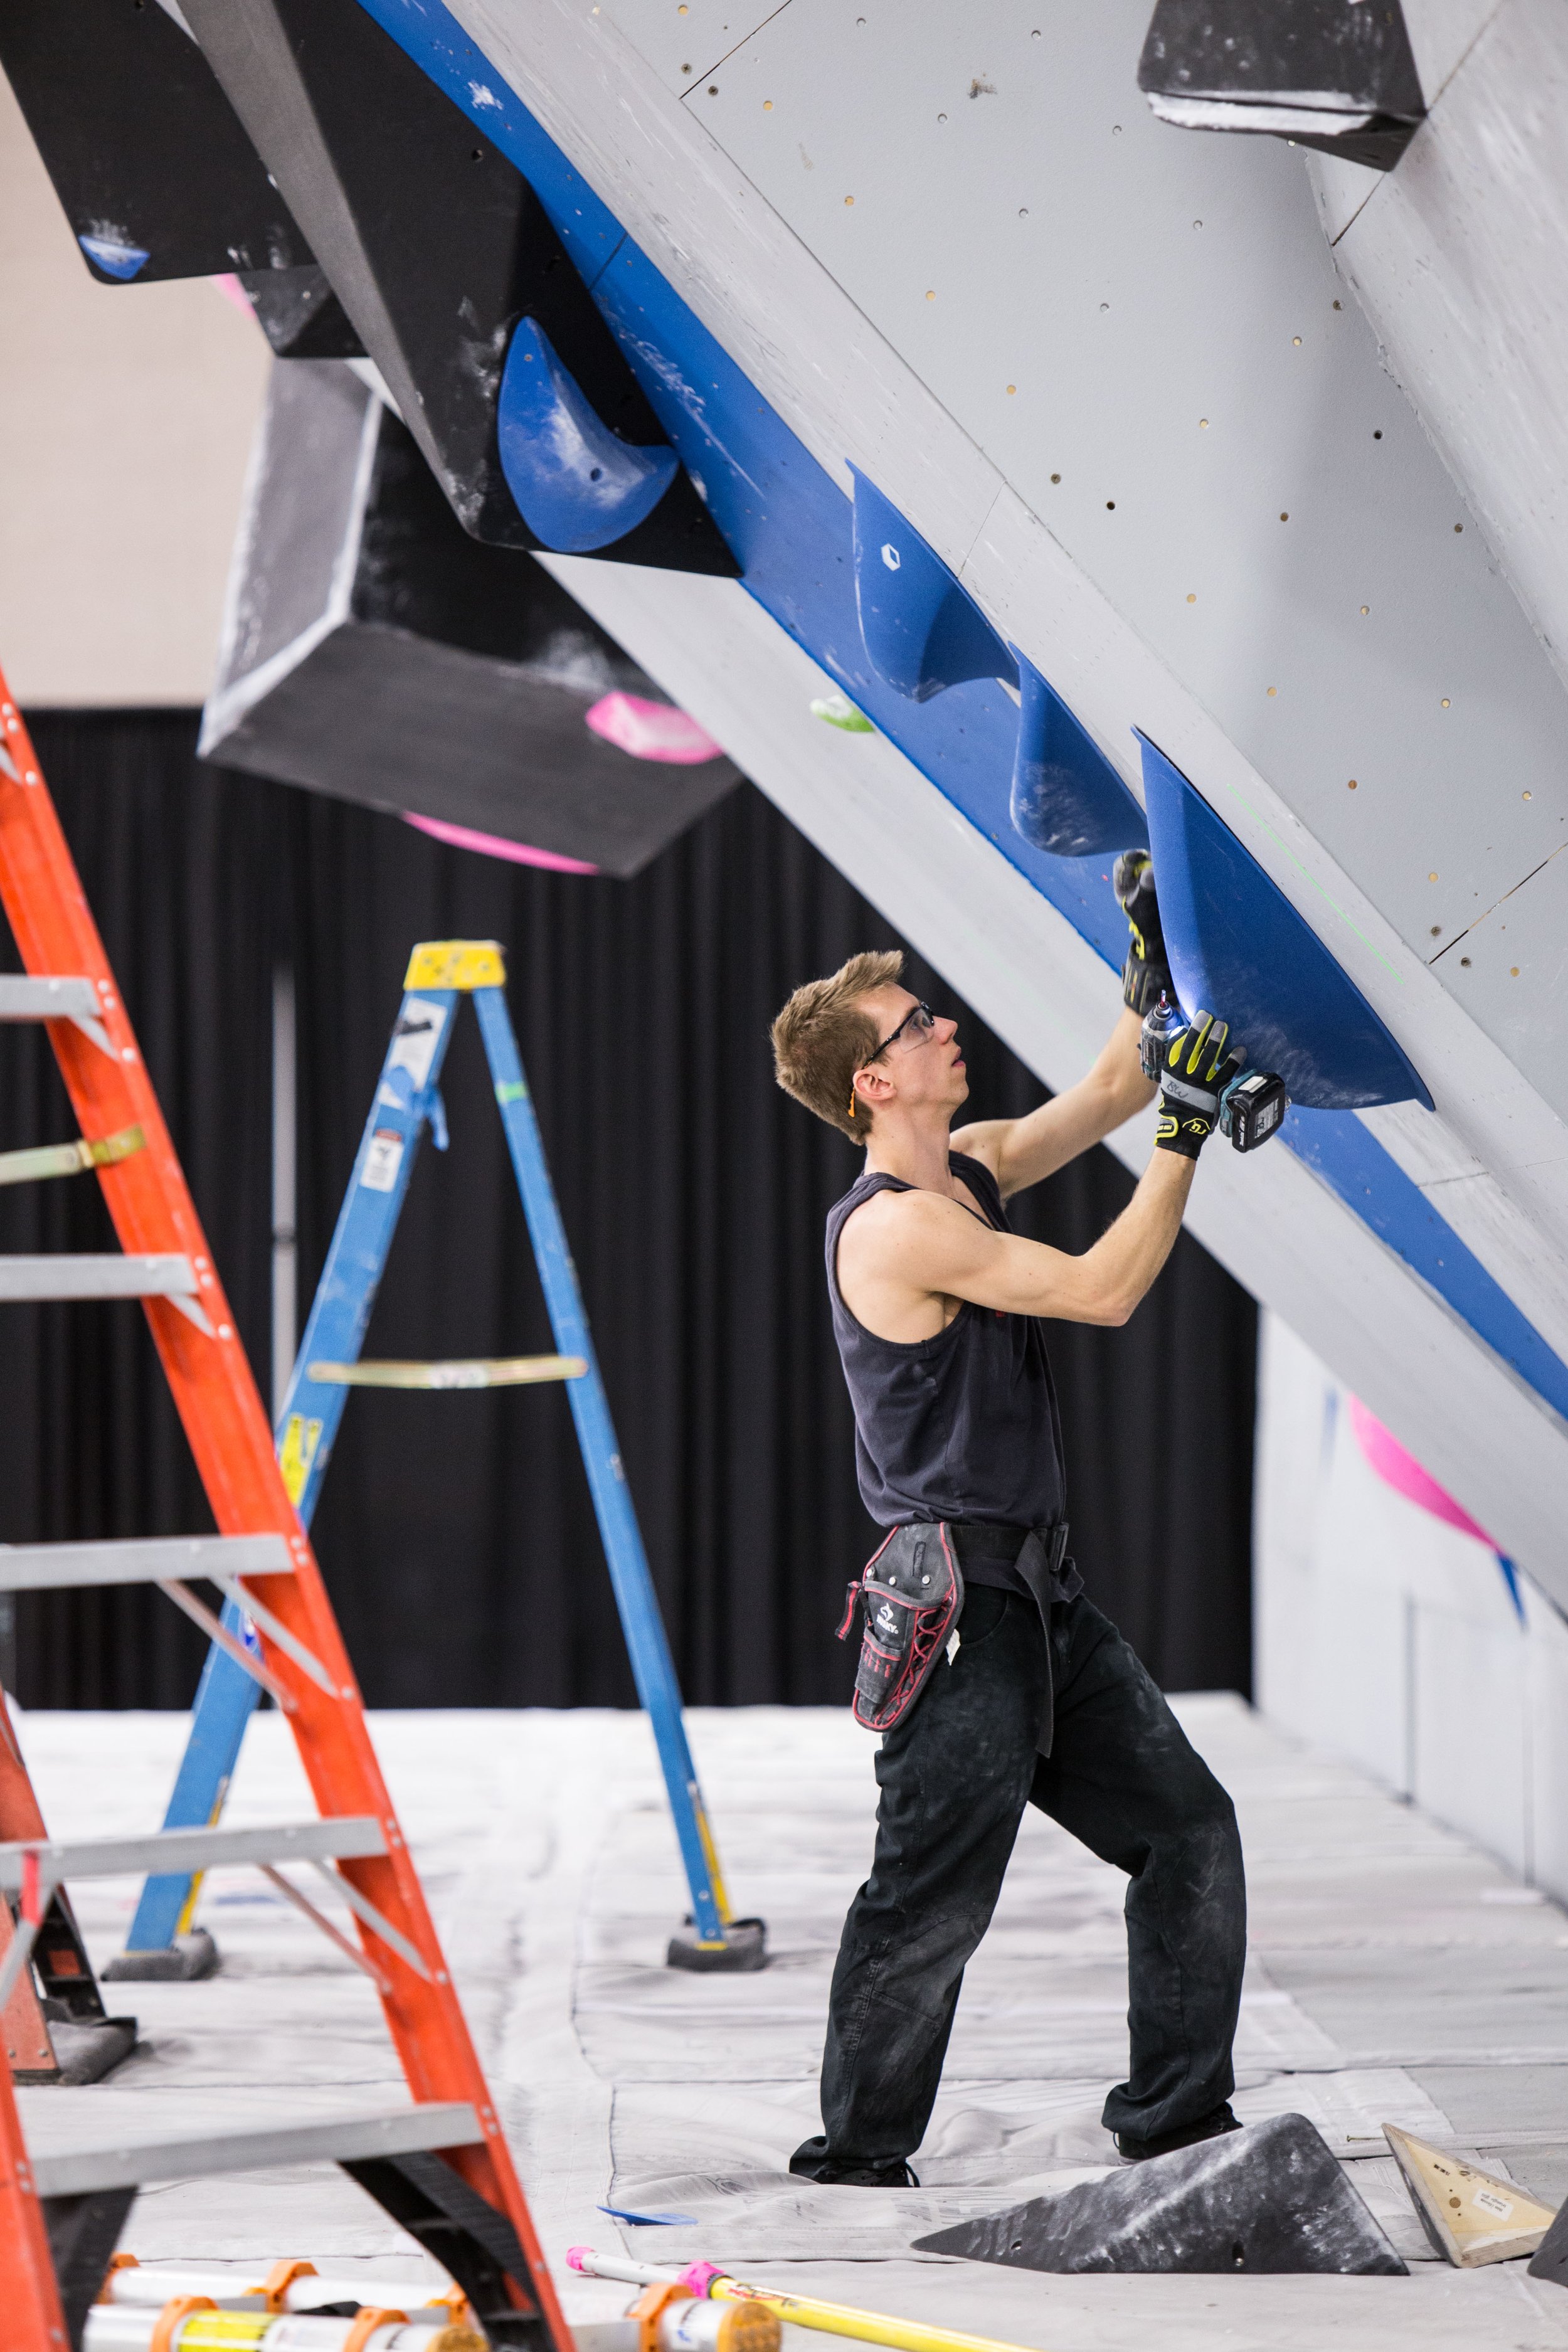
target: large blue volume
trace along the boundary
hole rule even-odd
[[[1014,677],[1014,659],[968,593],[931,547],[864,475],[854,467],[853,549],[856,597],[864,650],[877,674],[897,692],[919,703],[964,680]]]
[[[501,380],[497,418],[499,449],[506,482],[529,528],[553,551],[585,554],[611,545],[650,515],[679,469],[677,455],[667,444],[641,449],[622,441],[605,426],[556,353],[542,325],[525,316],[513,332]]]
[[[1020,681],[1021,709],[1010,798],[1010,817],[1017,833],[1036,848],[1055,856],[1078,856],[1148,846],[1144,812],[1103,753],[1035,666],[1013,645]]]
[[[728,1910],[683,1722],[679,1690],[502,987],[417,988],[405,992],[278,1424],[279,1462],[302,1524],[309,1528],[349,1392],[346,1383],[311,1380],[310,1366],[358,1360],[425,1124],[440,1150],[446,1148],[446,1122],[437,1085],[460,994],[471,992],[559,1353],[584,1359],[587,1371],[566,1383],[638,1694],[652,1724],[701,1942],[721,1948]],[[163,1821],[166,1828],[206,1825],[220,1814],[258,1688],[216,1644],[202,1673],[186,1748]],[[173,1942],[194,1887],[190,1876],[165,1874],[146,1880],[127,1944],[132,1954],[164,1949]],[[247,1623],[230,1603],[223,1622],[243,1638]]]
[[[1166,948],[1182,1007],[1190,1014],[1203,1009],[1227,1020],[1254,1067],[1278,1071],[1296,1105],[1313,1109],[1349,1109],[1413,1098],[1432,1108],[1430,1092],[1403,1049],[1323,943],[1215,812],[1156,746],[1140,733],[1148,830]]]

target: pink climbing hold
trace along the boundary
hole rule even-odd
[[[1348,1398],[1348,1418],[1362,1451],[1372,1468],[1396,1491],[1450,1526],[1468,1534],[1493,1550],[1500,1549],[1493,1539],[1432,1477],[1357,1397]]]
[[[404,811],[404,821],[424,833],[446,844],[512,862],[559,872],[593,875],[600,869],[594,864],[473,829],[444,820]]]
[[[700,764],[721,755],[721,747],[694,719],[679,709],[617,690],[603,698],[585,712],[586,726],[595,734],[637,759],[670,764]]]
[[[210,276],[208,282],[221,296],[248,319],[254,321],[255,314],[254,308],[237,275],[232,272]]]

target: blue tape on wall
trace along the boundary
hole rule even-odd
[[[601,421],[536,320],[524,316],[513,333],[502,376],[497,415],[499,452],[507,484],[529,528],[549,549],[564,553],[588,553],[614,543],[647,517],[663,496],[679,467],[675,451],[667,446],[637,448],[620,440]]]
[[[1278,1071],[1294,1101],[1308,1108],[1342,1109],[1415,1098],[1431,1109],[1431,1095],[1401,1047],[1329,950],[1228,827],[1158,748],[1141,733],[1148,827],[1166,945],[1181,1003],[1189,1013],[1201,1008],[1226,1019],[1254,1066]]]
[[[975,678],[1014,677],[1013,659],[963,587],[924,540],[858,469],[851,466],[854,486],[853,539],[856,599],[865,651],[878,675],[897,692],[919,703],[947,688]]]
[[[1281,1139],[1513,1371],[1560,1414],[1568,1420],[1568,1368],[1423,1193],[1353,1113],[1302,1112],[1292,1107],[1280,1131]]]
[[[1010,799],[1011,821],[1020,835],[1037,849],[1060,856],[1079,856],[1149,845],[1144,813],[1114,768],[1035,666],[1014,646],[1010,648],[1019,671],[1021,708]]]

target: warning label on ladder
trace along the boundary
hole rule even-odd
[[[373,1133],[368,1149],[361,1181],[364,1189],[389,1194],[395,1188],[405,1148],[404,1137],[393,1129],[377,1128]]]

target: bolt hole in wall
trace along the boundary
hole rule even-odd
[[[286,1318],[310,1299],[347,1180],[415,940],[464,934],[508,941],[510,1001],[682,1679],[696,1703],[829,1703],[845,1697],[855,1659],[833,1639],[846,1580],[874,1546],[853,1485],[853,1429],[828,1323],[820,1254],[824,1215],[857,1167],[850,1146],[785,1099],[773,1083],[767,1023],[793,984],[896,936],[763,798],[743,783],[630,882],[542,872],[446,846],[388,815],[194,763],[195,713],[34,715],[38,748],[264,1393],[293,1353]],[[464,1397],[358,1397],[347,1416],[314,1526],[322,1562],[367,1697],[378,1705],[628,1704],[633,1696],[570,1417],[558,1392],[523,1390]],[[1188,1238],[1125,1331],[1063,1328],[1052,1345],[1066,1410],[1075,1549],[1096,1594],[1171,1687],[1247,1687],[1255,1308]],[[210,1522],[136,1307],[5,1307],[0,1359],[0,1541],[197,1532]],[[371,1355],[447,1357],[548,1351],[551,1340],[474,1024],[461,1024],[444,1079],[452,1149],[422,1152],[367,1343]],[[16,1664],[24,1705],[187,1706],[204,1645],[153,1594],[24,1595]],[[113,1248],[93,1180],[0,1189],[0,1250]],[[1028,1198],[1020,1223],[1063,1248],[1087,1248],[1129,1197],[1128,1174],[1100,1151]],[[42,1037],[0,1028],[0,1150],[70,1133],[69,1114]],[[1004,1113],[1029,1108],[1042,1090],[927,966],[912,965],[916,991],[961,1014],[976,1100]],[[1146,1535],[1163,1509],[1176,1533],[1154,1561]],[[644,1036],[681,1041],[672,1055],[642,1050]]]
[[[1263,1315],[1260,1339],[1255,1534],[1256,1693],[1258,1705],[1284,1727],[1348,1758],[1496,1854],[1527,1882],[1568,1899],[1568,1622],[1452,1506],[1446,1518],[1390,1483],[1385,1454],[1368,1435],[1368,1418],[1330,1372],[1276,1316]]]

